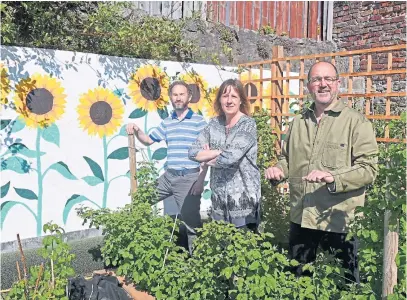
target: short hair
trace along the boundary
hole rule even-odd
[[[335,65],[330,62],[326,61],[318,61],[320,62],[315,62],[310,68],[308,72],[307,78],[309,82],[310,80],[311,72],[314,66],[320,63],[326,63],[330,65],[334,68],[336,75],[337,78],[339,78],[339,74],[337,69]]]
[[[172,90],[175,86],[180,85],[184,86],[187,90],[187,93],[190,98],[192,95],[192,91],[190,87],[186,82],[179,80],[180,81],[175,81],[171,83],[168,89],[168,93],[170,97],[172,94]]]
[[[250,105],[244,88],[243,85],[240,80],[236,79],[227,79],[227,80],[223,82],[219,88],[214,104],[214,109],[216,113],[220,116],[224,115],[220,101],[221,96],[226,92],[229,86],[236,90],[239,95],[241,101],[240,110],[243,113],[249,116],[250,116]]]

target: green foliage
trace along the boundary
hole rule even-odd
[[[182,257],[186,255],[184,251],[176,246],[174,240],[170,241],[174,221],[169,216],[161,217],[156,214],[151,205],[157,202],[156,182],[157,172],[152,163],[141,163],[137,173],[138,185],[137,191],[133,196],[131,204],[125,206],[114,211],[109,209],[104,209],[96,210],[85,207],[78,209],[78,215],[84,219],[84,223],[90,222],[90,226],[102,227],[104,236],[104,246],[100,249],[106,265],[118,267],[117,272],[118,275],[124,275],[129,279],[133,279],[141,289],[146,289],[154,285],[155,274],[159,274],[163,264],[165,254],[167,249],[172,253],[179,253]]]
[[[266,35],[271,35],[276,33],[276,32],[275,28],[271,27],[269,23],[268,25],[263,26],[257,31],[261,34]]]
[[[191,42],[186,41],[183,37],[183,30],[186,20],[175,21],[160,17],[143,16],[135,17],[136,12],[131,2],[23,2],[19,1],[13,2],[6,1],[1,4],[2,21],[1,26],[2,34],[1,39],[2,45],[20,45],[28,47],[34,47],[89,52],[101,54],[120,56],[131,56],[148,59],[175,60],[190,61],[197,52],[197,47]]]
[[[405,144],[401,143],[387,143],[385,144],[379,144],[379,155],[378,174],[374,184],[367,190],[367,199],[364,207],[357,208],[358,216],[355,221],[351,234],[356,235],[360,243],[359,257],[362,280],[366,282],[375,293],[379,295],[381,294],[383,276],[384,218],[386,211],[391,214],[389,225],[390,231],[399,231],[399,247],[396,261],[398,269],[398,283],[395,289],[394,299],[405,298],[406,294],[406,173],[405,169],[406,159],[406,153]],[[401,120],[395,120],[390,122],[389,126],[393,133],[392,137],[406,139],[405,116],[403,112]],[[384,130],[382,121],[374,123],[376,131],[380,131]]]
[[[71,265],[74,255],[70,253],[70,248],[67,244],[63,242],[63,229],[56,224],[48,223],[43,226],[44,233],[49,233],[52,235],[45,236],[42,241],[43,247],[39,250],[39,254],[43,257],[44,263],[40,266],[32,266],[29,271],[29,277],[27,281],[28,286],[23,279],[15,283],[7,295],[6,299],[24,300],[33,299],[43,300],[56,299],[66,299],[65,290],[68,278],[74,275],[74,270]]]
[[[265,179],[264,172],[267,168],[275,164],[277,159],[275,150],[276,136],[272,133],[272,129],[270,125],[270,116],[266,109],[261,111],[257,111],[253,116],[256,122],[258,138],[258,155],[257,162],[261,175],[262,214],[262,222],[261,226],[265,232],[269,232],[273,234],[275,238],[275,242],[281,245],[286,245],[287,241],[289,226],[289,195],[283,195]]]

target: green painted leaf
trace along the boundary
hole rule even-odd
[[[82,178],[87,184],[91,186],[95,186],[101,183],[103,183],[103,179],[102,181],[99,177],[91,176],[86,176]]]
[[[107,158],[109,159],[113,159],[122,160],[127,159],[129,156],[128,147],[122,147],[118,149],[117,149],[110,154],[109,155]]]
[[[134,119],[144,117],[147,113],[148,112],[139,108],[135,109],[129,116],[129,118]]]
[[[17,204],[19,204],[19,202],[11,201],[7,201],[2,203],[0,208],[1,220],[1,228],[3,228],[3,225],[5,218],[7,215],[10,209]]]
[[[10,180],[9,182],[1,187],[1,198],[4,198],[7,194],[9,190],[10,184]]]
[[[15,133],[21,130],[25,127],[25,123],[19,118],[17,118],[13,123],[11,132],[14,133]]]
[[[95,177],[97,177],[103,181],[104,181],[104,178],[102,170],[98,163],[97,163],[90,158],[85,156],[82,157],[85,159],[89,166],[91,170]]]
[[[65,225],[68,217],[71,210],[74,205],[87,201],[95,205],[99,208],[101,207],[98,205],[84,196],[82,195],[74,194],[69,198],[65,204],[65,206],[63,212],[63,221]]]
[[[119,135],[121,136],[125,136],[127,137],[128,135],[126,130],[126,126],[128,125],[123,125],[120,130]]]
[[[122,96],[124,89],[123,88],[121,89],[117,89],[113,91],[113,94],[120,98]]]
[[[60,161],[51,165],[49,169],[54,170],[58,172],[66,178],[72,180],[77,180],[77,179],[72,173],[69,168],[64,162]]]
[[[17,188],[14,187],[15,190],[18,195],[23,198],[31,200],[35,200],[39,198],[38,197],[33,191],[29,189]]]
[[[158,149],[153,153],[152,158],[154,160],[162,160],[166,158],[167,156],[167,148],[160,148]]]
[[[157,109],[157,112],[161,119],[164,119],[168,117],[169,115],[167,107],[162,108],[164,109]]]
[[[58,146],[59,148],[60,139],[60,135],[58,127],[55,123],[54,123],[42,130],[42,136],[44,139],[45,140]]]
[[[37,157],[37,152],[33,150],[28,149],[24,144],[20,143],[12,143],[14,144],[10,145],[8,151],[4,154],[7,154],[12,153],[13,155],[18,153],[25,156],[29,158],[33,158]],[[44,152],[40,152],[40,156],[42,156],[46,153]]]
[[[29,172],[30,168],[30,166],[28,162],[24,159],[19,157],[13,156],[6,159],[1,162],[1,170],[10,170],[20,174],[24,174]]]
[[[203,194],[203,198],[206,200],[211,199],[212,191],[208,189],[206,189]]]
[[[1,123],[1,130],[2,130],[8,126],[11,121],[11,119],[5,119],[3,120],[2,118]]]

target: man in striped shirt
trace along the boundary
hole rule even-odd
[[[159,126],[152,131],[150,135],[144,134],[136,124],[132,123],[127,125],[127,134],[135,134],[139,141],[147,146],[164,140],[167,144],[167,160],[165,173],[159,177],[157,189],[159,196],[159,201],[163,200],[173,195],[181,215],[181,218],[187,230],[188,248],[191,255],[192,251],[192,242],[196,235],[194,228],[201,227],[200,208],[200,203],[201,195],[203,191],[204,181],[207,171],[207,166],[201,167],[199,163],[188,159],[188,150],[199,134],[203,130],[207,124],[205,120],[202,116],[195,113],[187,107],[192,97],[192,93],[188,85],[182,81],[174,81],[169,88],[169,94],[174,110],[171,115],[162,121]]]

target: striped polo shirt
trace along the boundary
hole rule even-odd
[[[158,142],[165,140],[167,144],[167,159],[166,168],[170,169],[179,170],[192,169],[201,166],[198,162],[193,161],[188,158],[188,152],[190,147],[197,138],[200,132],[208,125],[202,115],[194,113],[190,108],[184,119],[179,120],[175,112],[175,111],[168,117],[161,122],[159,126],[153,129],[149,136],[153,141]]]

